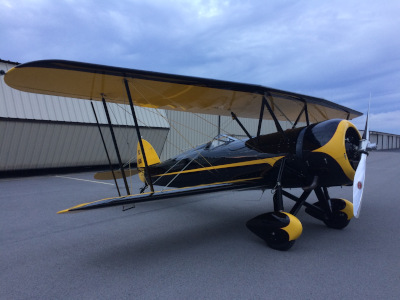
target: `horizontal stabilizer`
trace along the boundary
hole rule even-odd
[[[107,171],[99,172],[95,173],[94,178],[98,180],[113,180],[115,175],[115,179],[118,179],[123,178],[122,173],[120,170],[115,170],[113,171]],[[128,177],[138,174],[138,170],[136,169],[127,169],[125,170],[124,170],[126,178],[127,177]],[[114,172],[114,177],[113,175]]]

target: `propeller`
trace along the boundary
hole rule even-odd
[[[369,106],[366,120],[365,129],[362,138],[360,142],[358,151],[362,154],[357,168],[355,174],[353,182],[353,213],[356,218],[358,218],[360,213],[361,206],[364,187],[365,180],[366,166],[366,159],[368,155],[368,147],[370,143],[369,138],[369,128],[368,124],[369,110]]]

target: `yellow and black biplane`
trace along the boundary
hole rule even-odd
[[[302,226],[296,215],[303,205],[308,214],[322,221],[329,227],[340,229],[346,227],[353,216],[358,217],[364,184],[368,139],[368,117],[363,137],[350,121],[362,113],[323,99],[256,85],[176,75],[61,60],[43,60],[18,65],[5,74],[5,81],[9,86],[27,92],[70,97],[102,102],[113,134],[106,101],[129,105],[139,139],[137,154],[137,169],[144,186],[140,192],[132,195],[128,188],[123,165],[117,151],[121,174],[126,185],[127,195],[82,204],[59,212],[64,213],[131,204],[212,192],[240,189],[272,189],[274,193],[273,199],[274,211],[262,214],[248,221],[246,225],[255,234],[266,241],[272,249],[288,250],[302,233]],[[225,135],[220,135],[210,142],[162,162],[150,144],[141,137],[134,106],[227,116],[232,116],[248,137],[244,141]],[[328,187],[353,185],[353,203],[343,199],[331,198],[328,192]],[[240,118],[258,118],[258,130],[251,135],[241,122]],[[277,130],[270,134],[261,134],[263,120],[273,120]],[[285,211],[283,197],[294,201],[293,208]],[[302,194],[298,197],[287,191],[288,188],[302,188]],[[280,121],[292,121],[292,129],[283,130]],[[313,191],[319,201],[313,204],[306,202]],[[162,191],[155,191],[154,185],[168,187]]]

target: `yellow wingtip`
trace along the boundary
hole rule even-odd
[[[61,214],[70,212],[74,212],[73,210],[80,207],[86,206],[87,204],[91,204],[89,203],[83,203],[67,209],[59,211],[58,213],[57,211],[57,214]]]

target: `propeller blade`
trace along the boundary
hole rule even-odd
[[[364,132],[362,138],[363,140],[367,140],[369,143],[369,127],[368,123],[369,115],[370,106],[370,102],[369,102],[367,114],[366,118],[366,122]]]
[[[361,154],[361,158],[359,162],[358,166],[356,170],[353,182],[353,213],[356,218],[358,218],[360,213],[361,206],[364,187],[366,170],[366,159],[368,154],[367,152],[367,148],[370,143],[369,138],[369,126],[368,122],[370,105],[369,103],[366,119],[365,129],[362,138],[360,142],[359,150]]]
[[[360,217],[359,216],[361,205],[362,199],[365,180],[366,166],[366,160],[367,154],[363,153],[362,155],[361,153],[361,158],[355,173],[353,184],[353,213],[356,218]]]

